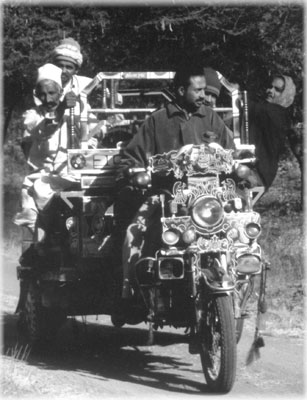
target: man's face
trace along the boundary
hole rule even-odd
[[[183,88],[182,91],[183,101],[188,111],[192,111],[193,112],[200,108],[200,107],[203,103],[205,98],[205,95],[206,81],[204,76],[192,76],[190,79],[190,83],[188,87],[187,88]]]
[[[279,102],[279,100],[282,95],[283,89],[284,91],[285,85],[283,79],[279,78],[275,78],[272,82],[271,87],[267,89],[266,94],[267,92],[267,99],[266,97],[267,102],[272,103],[278,104]]]
[[[213,108],[217,106],[216,105],[217,98],[214,94],[206,92],[205,95],[205,103],[208,107],[209,106]]]
[[[57,83],[51,80],[43,80],[37,84],[36,91],[35,93],[37,98],[42,102],[42,105],[47,112],[54,112],[58,106],[60,102],[60,98],[62,93],[62,90]]]
[[[73,75],[77,73],[78,69],[77,65],[72,62],[65,60],[57,59],[55,62],[56,66],[62,69],[62,77],[61,75],[62,83],[63,87],[70,81]]]

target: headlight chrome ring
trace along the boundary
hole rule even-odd
[[[224,215],[224,210],[222,205],[217,198],[210,196],[202,196],[197,199],[194,203],[192,209],[191,215],[193,220],[196,225],[202,228],[210,228],[214,227],[218,225],[223,221]]]

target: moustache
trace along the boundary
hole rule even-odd
[[[58,104],[53,102],[51,103],[45,103],[45,107],[48,108],[52,108],[57,107]]]

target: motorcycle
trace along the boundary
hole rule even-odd
[[[263,262],[260,245],[256,242],[261,233],[260,215],[252,209],[255,200],[254,193],[259,196],[263,188],[248,188],[247,181],[238,180],[238,175],[242,176],[242,168],[253,163],[253,158],[233,160],[232,151],[224,149],[216,143],[207,145],[186,145],[181,150],[153,156],[149,160],[148,170],[130,169],[131,181],[135,186],[144,187],[151,181],[148,176],[172,174],[175,179],[172,192],[166,190],[158,195],[161,211],[161,244],[154,256],[141,258],[134,264],[129,277],[135,305],[145,304],[146,312],[145,321],[151,321],[154,330],[168,325],[178,328],[186,328],[189,332],[189,350],[191,354],[199,354],[207,384],[213,391],[228,392],[233,385],[236,371],[236,345],[241,337],[247,302],[253,291],[255,276],[265,274],[267,264]],[[264,302],[264,286],[261,295]],[[252,170],[244,168],[246,174]]]
[[[221,393],[229,392],[233,386],[236,374],[237,343],[241,338],[248,299],[253,294],[255,277],[262,276],[258,306],[259,313],[265,310],[265,283],[267,266],[263,259],[260,246],[257,241],[261,233],[260,216],[252,208],[263,192],[263,186],[251,187],[252,167],[254,162],[253,147],[245,144],[237,155],[213,143],[209,145],[188,145],[179,150],[150,157],[148,169],[129,169],[129,175],[133,186],[151,194],[151,183],[157,175],[174,176],[172,191],[161,191],[158,195],[160,214],[160,241],[154,255],[140,257],[131,270],[129,278],[133,293],[133,305],[128,315],[116,316],[116,305],[121,297],[122,279],[120,269],[111,267],[107,262],[102,262],[102,257],[115,226],[112,201],[116,195],[115,176],[120,160],[121,147],[97,149],[68,149],[68,163],[71,173],[80,178],[79,186],[76,190],[64,191],[54,197],[48,208],[39,216],[41,225],[45,228],[46,238],[43,251],[33,243],[24,242],[24,250],[17,272],[20,283],[20,296],[17,309],[19,316],[19,327],[33,344],[53,339],[68,316],[108,314],[116,327],[144,322],[149,324],[149,338],[153,344],[155,330],[168,326],[186,329],[190,354],[199,354],[205,378],[210,390]],[[87,138],[87,130],[84,124],[83,139]],[[259,342],[259,330],[257,325],[255,337]],[[242,157],[247,150],[249,157]]]

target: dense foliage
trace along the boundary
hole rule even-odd
[[[263,91],[268,75],[277,71],[291,75],[297,84],[298,92],[294,110],[296,121],[302,121],[303,39],[303,5],[295,4],[272,6],[267,5],[253,6],[211,6],[205,5],[201,7],[100,7],[96,6],[86,7],[76,6],[72,7],[17,5],[11,4],[3,5],[3,20],[4,38],[3,42],[4,106],[7,126],[14,109],[19,112],[27,106],[31,98],[34,76],[37,67],[48,60],[48,55],[61,38],[71,36],[80,42],[85,59],[81,73],[92,77],[99,71],[114,70],[173,70],[182,58],[198,52],[203,58],[204,64],[214,67],[230,79],[259,94]]]

